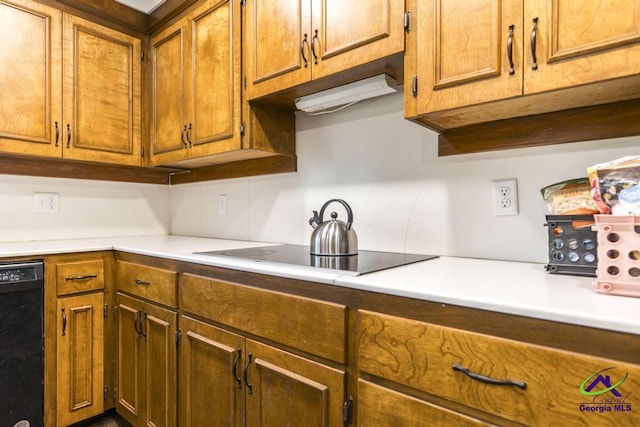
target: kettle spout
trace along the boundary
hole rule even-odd
[[[309,221],[310,226],[314,229],[322,222],[322,220],[319,216],[318,211],[313,210],[313,217],[310,218]]]

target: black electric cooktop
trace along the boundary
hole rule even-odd
[[[353,275],[364,274],[436,258],[438,256],[360,250],[357,255],[345,256],[323,256],[311,255],[309,246],[283,244],[281,245],[215,251],[195,252],[196,254],[207,255],[278,264],[285,264],[291,266],[304,267],[334,271],[338,270],[342,273]]]

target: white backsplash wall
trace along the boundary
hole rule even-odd
[[[84,180],[0,175],[0,242],[121,236],[167,234],[169,231],[170,191],[167,186],[157,185]],[[59,214],[34,214],[33,192],[59,193]]]
[[[402,94],[398,93],[358,104],[334,114],[314,116],[296,113],[298,173],[171,186],[171,234],[298,244],[308,244],[311,231],[307,219],[329,199],[342,198],[349,203],[354,213],[354,225],[361,249],[412,252],[456,256],[538,262],[547,262],[545,218],[546,210],[539,192],[541,187],[563,180],[586,175],[586,166],[628,155],[640,155],[640,137],[636,137],[446,157],[437,157],[437,134],[403,119]],[[493,212],[493,179],[516,178],[519,196],[519,215],[496,217]],[[325,220],[334,209],[344,221],[347,213],[336,203],[327,209]],[[226,196],[226,213],[219,214],[219,194]]]

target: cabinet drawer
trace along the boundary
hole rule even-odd
[[[104,263],[102,259],[98,260],[82,261],[56,264],[56,287],[58,295],[65,295],[87,291],[104,289]]]
[[[177,272],[121,261],[117,261],[116,277],[118,290],[155,302],[171,307],[177,307]]]
[[[608,359],[599,358],[421,322],[367,311],[358,311],[358,366],[359,370],[507,419],[530,425],[640,425],[640,411],[630,409],[638,404],[633,401],[632,392],[640,389],[640,366]],[[523,385],[482,382],[488,378],[517,382]],[[467,369],[470,374],[480,376],[474,379],[463,372],[462,368]]]
[[[346,306],[245,286],[192,275],[184,274],[181,279],[181,307],[185,311],[282,344],[341,363],[345,363],[346,341]]]
[[[457,427],[490,425],[481,421],[430,403],[384,387],[359,379],[358,384],[357,424],[361,426],[391,427],[404,426],[421,427],[438,426]]]

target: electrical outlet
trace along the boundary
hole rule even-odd
[[[221,215],[225,215],[226,213],[226,194],[219,194],[218,204],[219,206],[219,214]]]
[[[34,213],[47,214],[59,214],[59,193],[46,193],[34,192]]]
[[[497,180],[493,181],[493,185],[494,189],[493,193],[494,209],[495,216],[519,215],[518,214],[517,179],[505,179],[503,180]]]

